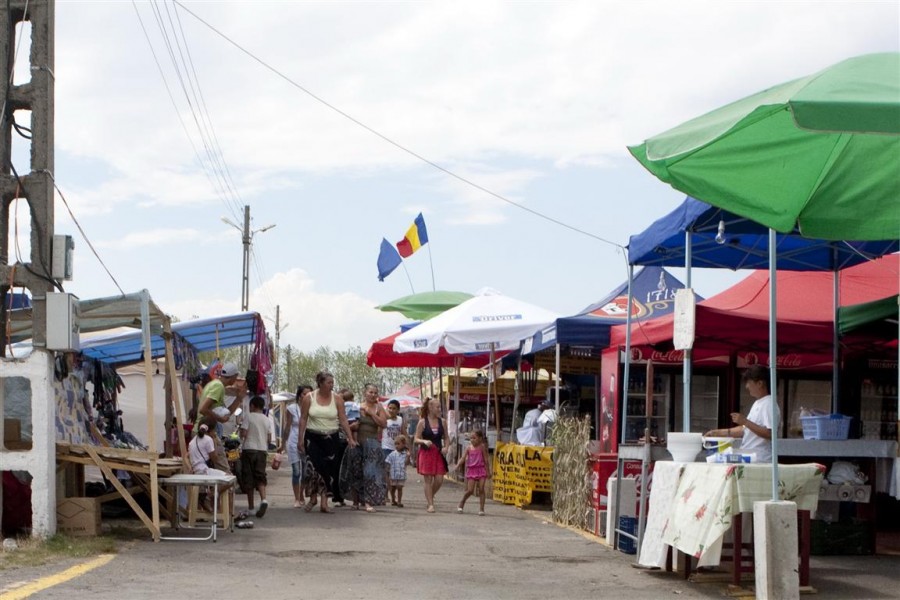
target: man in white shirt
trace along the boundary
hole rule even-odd
[[[770,462],[772,457],[772,448],[771,444],[772,436],[780,421],[780,413],[776,404],[775,409],[775,421],[772,420],[773,408],[773,399],[770,394],[770,376],[768,368],[760,365],[752,365],[743,375],[742,380],[749,394],[756,399],[746,417],[739,412],[731,413],[731,419],[738,425],[727,429],[712,430],[706,433],[706,437],[742,437],[741,449],[742,454],[756,453],[756,462]]]

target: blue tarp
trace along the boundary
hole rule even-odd
[[[688,196],[678,208],[655,222],[642,233],[631,236],[628,246],[628,260],[631,265],[685,266],[685,232],[691,230],[692,267],[742,269],[768,269],[768,229],[758,223],[714,207]],[[777,270],[804,271],[831,271],[838,270],[900,250],[899,241],[860,242],[856,241],[832,242],[805,238],[798,231],[791,234],[777,234]],[[724,222],[724,240],[722,244],[716,242],[720,221]]]
[[[180,322],[172,324],[173,334],[181,337],[200,352],[214,350],[218,347],[224,348],[251,344],[255,341],[257,328],[263,336],[265,332],[260,315],[255,312],[247,312],[234,315]],[[97,337],[82,341],[82,351],[84,355],[113,365],[124,365],[140,362],[143,358],[143,344],[141,331],[137,330],[132,332],[120,333]],[[152,358],[163,357],[165,353],[165,344],[161,335],[155,333],[151,337]]]
[[[621,325],[626,323],[627,289],[627,281],[615,289],[602,300],[589,306],[574,316],[558,318],[554,324],[537,333],[524,343],[522,354],[530,354],[545,349],[556,344],[575,346],[605,347],[609,345],[610,337],[610,328],[615,325]],[[633,284],[634,312],[631,320],[636,321],[648,319],[671,313],[674,309],[674,301],[675,291],[686,286],[662,268],[657,266],[643,268],[635,275]]]

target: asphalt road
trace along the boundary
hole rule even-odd
[[[548,523],[548,512],[528,511],[488,502],[486,517],[477,516],[477,503],[470,499],[466,514],[457,515],[455,507],[463,491],[455,483],[447,483],[437,497],[437,514],[426,514],[423,494],[414,471],[410,471],[403,508],[382,507],[374,514],[337,507],[334,514],[307,513],[292,507],[289,469],[270,473],[270,507],[264,519],[254,519],[254,529],[220,532],[218,542],[137,541],[128,545],[107,564],[31,596],[40,599],[88,598],[95,600],[152,599],[200,596],[217,600],[340,599],[455,599],[460,598],[566,600],[609,598],[722,598],[728,590],[725,582],[687,583],[674,574],[642,571],[631,567],[635,557],[611,550],[591,536]],[[819,598],[896,598],[896,573],[900,567],[899,557],[834,557],[813,563],[813,585],[820,589]],[[75,563],[3,573],[0,591],[15,582],[38,578]],[[238,496],[237,508],[246,508],[246,498]]]

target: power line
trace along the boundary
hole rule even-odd
[[[82,237],[89,247],[120,293],[124,296],[125,292],[104,262],[95,248],[88,238],[85,232],[78,221],[68,203],[62,191],[58,185],[52,173],[47,170],[42,171],[47,173],[53,183],[54,187],[62,200],[69,214]]]
[[[625,249],[622,245],[576,227],[518,203],[442,166],[396,141],[327,101],[295,81],[239,44],[224,33],[206,21],[188,8],[178,0],[173,0],[174,4],[185,11],[237,49],[280,78],[326,107],[398,149],[453,178],[495,198],[538,217],[575,232],[592,238],[620,249]]]
[[[164,41],[186,97],[199,133],[204,150],[208,160],[204,160],[184,120],[149,33],[135,1],[131,0],[133,7],[155,63],[174,110],[198,162],[202,168],[214,191],[234,219],[238,220],[239,211],[236,207],[236,202],[229,195],[221,173],[216,167],[212,152],[190,104],[189,98],[178,68],[177,61],[171,48],[171,43],[166,35],[164,26],[156,12],[155,7],[151,6],[159,28],[163,33]]]

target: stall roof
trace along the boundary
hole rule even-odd
[[[160,332],[168,316],[154,303],[146,289],[139,292],[117,296],[78,301],[79,321],[80,332],[89,332],[102,331],[122,327],[138,328],[137,335],[140,336],[141,318],[141,307],[143,302],[148,302],[151,332]],[[33,320],[32,307],[11,311],[11,337],[15,342],[33,338],[32,324]]]
[[[256,332],[265,335],[265,329],[261,316],[254,311],[231,315],[174,323],[171,327],[174,334],[181,337],[198,351],[205,351],[252,344],[256,339]],[[123,365],[137,362],[143,359],[143,345],[140,331],[136,331],[95,337],[82,342],[82,351],[86,356],[115,365]],[[165,355],[164,339],[157,331],[151,338],[151,357],[156,358]]]
[[[603,299],[589,306],[574,316],[558,318],[555,323],[537,332],[524,342],[522,354],[531,354],[559,344],[579,346],[606,347],[609,343],[611,326],[625,324],[627,315],[626,309],[628,285],[626,281],[611,292]],[[633,302],[632,320],[640,321],[671,313],[674,308],[675,290],[685,288],[684,284],[660,266],[644,267],[635,275],[632,288]]]
[[[881,334],[885,337],[891,337],[895,339],[898,337],[898,304],[900,304],[900,296],[893,295],[881,299],[859,304],[841,307],[838,311],[838,317],[839,331],[842,336],[850,333],[864,330]]]
[[[731,350],[755,345],[763,349],[768,345],[769,279],[766,271],[757,271],[725,291],[697,305],[695,330],[698,345]],[[778,271],[777,278],[778,343],[780,349],[794,348],[798,351],[827,349],[833,346],[833,272],[784,272]],[[838,272],[841,304],[847,305],[870,301],[898,293],[898,254],[891,254]],[[653,345],[670,343],[673,336],[673,315],[667,315],[632,327],[633,345]],[[624,345],[625,326],[613,328],[612,345]]]
[[[685,232],[691,231],[692,266],[701,268],[768,269],[768,228],[753,221],[733,214],[688,196],[678,208],[653,223],[644,232],[631,236],[628,246],[629,264],[685,267]],[[900,244],[897,240],[870,242],[848,241],[827,241],[803,238],[798,230],[789,234],[777,234],[777,269],[783,271],[838,270],[898,251]],[[721,244],[716,241],[720,222],[724,223],[724,240]]]

